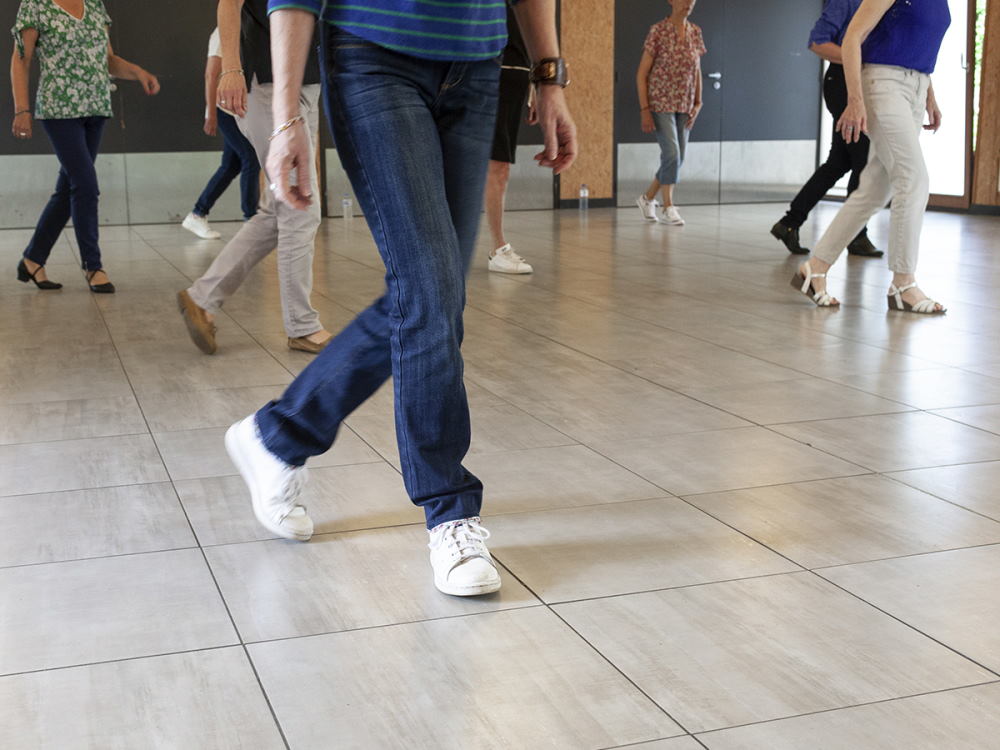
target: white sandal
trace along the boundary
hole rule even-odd
[[[821,292],[816,291],[811,280],[819,278],[826,279],[827,273],[812,273],[810,265],[807,261],[804,265],[805,273],[798,271],[791,281],[791,286],[809,298],[819,307],[834,307],[840,305],[839,301],[835,300],[832,296],[825,291]]]
[[[903,300],[901,295],[906,291],[918,286],[915,282],[898,288],[894,285],[890,285],[889,294],[887,298],[888,302],[888,309],[893,310],[929,315],[942,314],[946,312],[947,308],[934,300],[929,298],[920,301],[913,305]],[[939,306],[941,309],[934,309]]]

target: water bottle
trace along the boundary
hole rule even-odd
[[[579,208],[582,212],[588,210],[589,206],[589,190],[587,184],[581,184],[579,192]]]
[[[353,200],[349,194],[345,193],[342,199],[342,214],[343,218],[349,220],[353,218]]]

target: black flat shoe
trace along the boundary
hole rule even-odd
[[[18,281],[25,283],[30,281],[34,283],[39,290],[57,290],[62,288],[62,284],[53,282],[48,280],[39,280],[35,277],[45,266],[39,266],[34,273],[29,272],[23,258],[17,266],[17,277]]]
[[[862,234],[857,237],[848,244],[847,249],[849,254],[857,256],[878,258],[884,256],[883,252],[875,247],[866,234]]]
[[[90,289],[93,293],[102,294],[113,294],[116,290],[115,286],[110,281],[102,284],[94,284],[90,283],[96,273],[104,269],[98,269],[96,270],[86,272],[86,279]]]
[[[799,232],[797,228],[793,228],[786,225],[779,221],[770,230],[771,235],[783,243],[790,253],[798,255],[805,255],[810,253],[810,250],[801,246],[799,242]]]

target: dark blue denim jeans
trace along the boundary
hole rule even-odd
[[[240,176],[241,208],[244,218],[249,219],[256,213],[259,200],[259,181],[260,165],[253,147],[239,129],[234,117],[221,110],[217,110],[218,131],[223,135],[224,148],[219,168],[210,179],[195,205],[193,211],[196,215],[204,217],[208,216],[215,203],[238,175]]]
[[[414,503],[424,508],[428,528],[447,521],[479,515],[483,484],[461,464],[470,444],[470,423],[461,352],[465,282],[478,228],[498,93],[499,61],[441,62],[418,59],[384,49],[327,25],[323,35],[325,101],[338,152],[386,266],[386,293],[355,318],[290,385],[282,397],[257,412],[257,423],[267,449],[286,462],[297,466],[329,449],[343,420],[393,375],[396,431],[405,488]]]
[[[84,271],[102,269],[98,222],[99,187],[95,164],[103,131],[107,118],[99,117],[40,120],[60,163],[60,167],[55,190],[39,219],[33,236],[23,256],[43,266],[71,217]]]

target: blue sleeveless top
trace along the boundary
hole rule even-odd
[[[928,74],[933,73],[942,41],[951,21],[948,0],[897,0],[886,13],[862,46],[862,63],[898,66]]]

